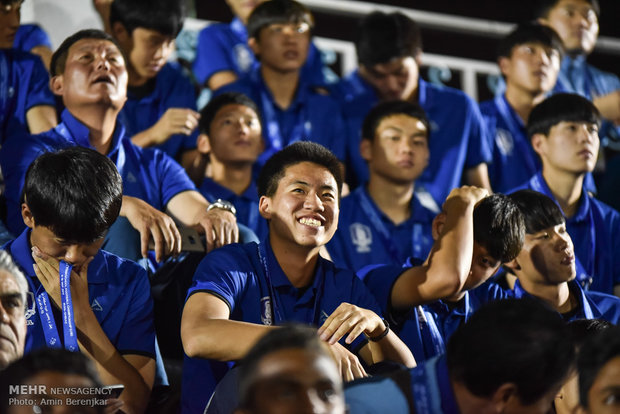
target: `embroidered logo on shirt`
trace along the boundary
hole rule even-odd
[[[502,155],[507,156],[511,155],[513,151],[514,145],[514,141],[512,136],[510,132],[503,129],[498,128],[496,134],[495,140],[498,148]]]
[[[93,311],[97,311],[102,312],[103,310],[102,306],[100,304],[97,300],[96,297],[91,304],[91,308]]]
[[[254,60],[252,54],[248,50],[246,44],[239,44],[234,47],[234,53],[237,64],[242,72],[248,72],[251,67]]]
[[[266,296],[261,298],[261,321],[264,325],[269,326],[273,325],[273,320],[271,308],[271,298],[268,296]]]
[[[351,236],[352,243],[356,245],[356,251],[359,253],[370,253],[370,246],[372,243],[372,234],[371,229],[367,226],[363,224],[359,223],[352,223],[349,228]]]
[[[127,177],[127,181],[130,182],[134,183],[138,181],[137,180],[135,176],[130,172],[128,172]]]

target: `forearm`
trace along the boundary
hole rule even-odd
[[[166,207],[169,214],[185,226],[194,226],[200,223],[206,212],[209,203],[199,192],[192,190],[188,190],[175,195],[168,203]]]
[[[410,350],[394,332],[390,331],[384,338],[377,342],[368,341],[368,344],[360,350],[360,354],[367,364],[374,364],[386,360],[400,363],[409,368],[414,368],[417,364]]]
[[[474,167],[470,168],[465,171],[466,179],[467,183],[470,185],[485,189],[490,192],[492,191],[488,174],[488,168],[486,163],[481,163]]]
[[[136,145],[144,148],[152,146],[156,144],[160,141],[157,137],[154,127],[151,127],[131,137],[131,141]]]

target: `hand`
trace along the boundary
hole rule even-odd
[[[206,251],[208,252],[216,248],[238,241],[238,229],[235,216],[230,212],[222,209],[214,208],[209,211],[202,211],[197,219],[197,223],[204,229],[206,240]]]
[[[326,320],[318,330],[320,338],[332,345],[338,342],[344,335],[348,333],[345,343],[350,344],[361,334],[364,333],[370,337],[379,336],[385,329],[382,319],[372,311],[367,309],[361,308],[351,304],[343,302],[338,307]]]
[[[616,90],[608,94],[593,98],[592,102],[597,108],[601,114],[602,117],[613,122],[616,125],[620,125],[620,90]]]
[[[151,134],[152,140],[151,145],[155,145],[163,143],[173,135],[179,134],[190,135],[197,127],[200,114],[194,110],[182,108],[169,108],[164,114],[151,128]]]
[[[447,197],[443,205],[443,211],[447,213],[452,209],[456,209],[460,210],[469,205],[473,206],[481,200],[489,195],[488,190],[473,186],[463,186],[458,188],[454,188]]]
[[[35,262],[33,266],[36,275],[47,293],[56,306],[60,308],[62,307],[59,275],[60,261],[42,252],[38,247],[34,246],[32,249],[32,256]],[[79,269],[79,273],[72,269],[70,280],[71,295],[76,321],[81,309],[90,309],[87,272],[88,266],[94,257],[89,257]]]
[[[181,250],[181,237],[176,225],[170,216],[154,208],[144,201],[134,197],[124,196],[121,209],[121,215],[127,218],[132,226],[140,233],[141,251],[142,257],[146,258],[148,253],[149,241],[152,236],[155,246],[156,260],[159,262],[169,255],[178,255]]]
[[[338,343],[328,345],[327,347],[342,377],[345,382],[351,381],[355,379],[367,377],[368,376],[356,355],[353,354],[344,347]]]
[[[122,400],[114,398],[108,398],[106,401],[106,405],[104,411],[105,414],[114,414],[118,412],[123,407],[124,403]]]

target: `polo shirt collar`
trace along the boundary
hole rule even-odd
[[[71,114],[67,109],[64,109],[61,115],[61,123],[54,129],[68,141],[80,146],[94,149],[89,140],[89,128]],[[119,150],[122,143],[123,138],[125,138],[125,129],[117,119],[112,141],[112,144],[107,155],[110,157]]]
[[[579,200],[578,208],[575,214],[569,219],[566,221],[575,222],[581,222],[587,220],[590,209],[590,203],[589,196],[582,185],[582,193]],[[530,181],[530,185],[534,190],[539,191],[551,198],[560,208],[559,204],[553,195],[547,183],[540,170]]]
[[[232,31],[237,38],[240,43],[246,44],[248,39],[248,34],[246,26],[242,22],[237,16],[230,22],[230,27]]]
[[[228,188],[221,185],[213,180],[214,179],[205,178],[202,183],[200,189],[202,193],[215,194],[220,194],[222,199],[225,199],[229,201],[238,198],[245,198],[251,200],[257,200],[257,188],[253,179],[247,189],[240,195],[238,195]],[[212,202],[215,200],[210,200],[208,201]]]
[[[578,307],[578,311],[577,315],[581,318],[589,319],[593,319],[594,317],[592,309],[588,301],[584,291],[580,285],[576,280],[568,281],[568,283],[570,294],[574,295],[578,302],[577,309]],[[517,279],[514,286],[515,298],[521,298],[525,297],[528,298],[533,296],[523,288],[518,279]]]

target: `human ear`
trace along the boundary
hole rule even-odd
[[[261,196],[259,202],[259,212],[261,216],[267,220],[271,219],[272,213],[270,207],[271,198],[270,198],[266,196]]]
[[[23,220],[27,227],[31,228],[31,229],[35,227],[35,222],[31,212],[27,204],[26,203],[22,203],[21,208],[21,212]]]

